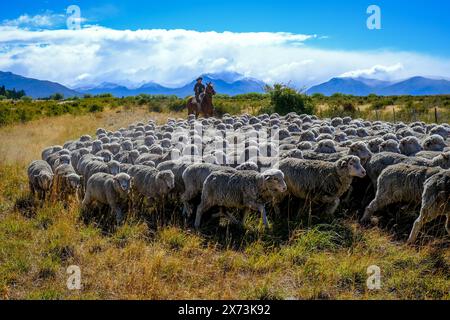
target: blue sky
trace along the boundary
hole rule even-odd
[[[70,1],[16,0],[0,13],[0,26],[12,27],[24,32],[15,34],[17,38],[0,39],[1,50],[10,54],[10,60],[0,60],[0,68],[21,71],[30,75],[52,76],[51,72],[43,72],[27,67],[25,57],[31,51],[21,51],[16,43],[24,45],[22,37],[30,37],[30,32],[36,36],[38,29],[55,31],[65,29],[65,8],[74,4],[80,7],[83,20],[82,26],[87,29],[94,25],[109,30],[101,32],[132,30],[178,29],[194,31],[198,34],[178,35],[184,38],[191,37],[192,41],[213,42],[211,48],[217,48],[220,54],[212,54],[208,50],[198,51],[200,55],[215,55],[213,62],[222,61],[225,69],[263,78],[268,81],[292,81],[309,84],[332,76],[365,70],[371,75],[388,70],[390,77],[400,78],[416,74],[450,77],[450,71],[444,65],[450,60],[450,1],[438,0],[404,0],[302,1],[270,0],[248,1],[139,1],[135,0],[121,1]],[[266,49],[268,54],[277,54],[278,64],[271,66],[273,73],[265,75],[244,60],[251,53],[238,51],[242,38],[230,40],[229,47],[220,47],[220,41],[224,41],[224,37],[207,35],[208,30],[221,34],[228,30],[234,35],[242,35],[251,32],[274,34],[281,32],[310,37],[292,46],[289,39],[281,41],[265,40],[249,50]],[[167,77],[161,75],[164,70],[156,70],[158,65],[152,66],[150,57],[145,65],[135,66],[136,76],[112,70],[108,71],[109,77],[117,81],[135,83],[149,81],[158,81],[173,84],[184,81],[196,73],[206,71],[221,71],[208,69],[208,56],[204,56],[194,63],[186,57],[186,62],[179,65],[180,74],[166,69]],[[370,30],[366,27],[367,7],[376,3],[381,9],[382,30]],[[357,53],[354,69],[347,61],[345,68],[333,67],[339,61],[329,65],[330,73],[319,72],[315,74],[307,65],[315,64],[316,69],[323,64],[326,68],[332,56],[340,56],[344,59],[353,59]],[[52,39],[56,34],[48,32],[49,39],[32,40],[26,44],[26,48],[44,44],[60,49],[61,43],[55,44]],[[175,44],[171,43],[161,51],[159,47],[145,45],[142,49],[149,50],[149,56],[157,51],[161,61],[166,60],[160,56]],[[79,75],[79,79],[97,82],[102,79],[93,74],[99,69],[98,64],[93,70]],[[122,45],[120,41],[102,38],[103,49]],[[290,66],[304,75],[296,79],[285,70]],[[50,17],[54,23],[33,24],[36,18]],[[97,63],[111,63],[112,58],[97,54]],[[94,51],[96,45],[82,36],[79,40]],[[75,85],[76,81],[52,75],[54,79]],[[141,46],[149,37],[138,37],[134,46]],[[174,32],[163,36],[158,34],[159,39],[173,38]],[[153,71],[154,76],[146,79],[144,73]],[[131,56],[137,54],[131,50],[123,52]],[[364,65],[364,54],[370,60]],[[413,66],[413,60],[423,66]],[[261,63],[267,62],[261,57]]]

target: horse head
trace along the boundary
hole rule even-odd
[[[210,95],[211,96],[215,95],[216,93],[214,89],[214,87],[212,83],[210,81],[207,85],[206,90],[205,89],[206,94]]]

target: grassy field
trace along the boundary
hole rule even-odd
[[[0,128],[0,299],[238,299],[450,299],[450,252],[444,230],[434,240],[426,239],[420,248],[404,245],[404,239],[384,228],[363,229],[352,218],[342,215],[330,225],[309,224],[307,217],[285,216],[272,225],[269,231],[263,231],[256,217],[250,217],[244,229],[210,225],[202,234],[181,228],[177,214],[171,217],[172,222],[159,223],[157,228],[149,227],[144,217],[133,217],[115,232],[105,233],[96,225],[82,223],[78,205],[73,204],[66,208],[60,203],[48,204],[41,208],[30,206],[26,173],[26,167],[31,160],[39,158],[43,147],[76,138],[85,133],[93,134],[98,127],[119,128],[138,120],[142,121],[151,117],[162,123],[169,117],[179,117],[185,114],[150,112],[148,107],[124,108],[120,106],[99,112],[76,115],[45,116],[22,124],[7,125]],[[66,284],[68,277],[66,270],[71,264],[81,267],[82,291],[68,291]],[[381,270],[381,290],[369,290],[366,285],[367,267],[377,265]]]

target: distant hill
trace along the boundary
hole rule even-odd
[[[4,85],[8,89],[24,90],[28,96],[35,98],[44,98],[56,93],[62,93],[66,98],[86,94],[91,94],[95,95],[109,93],[117,97],[128,96],[133,96],[141,94],[149,94],[174,95],[182,98],[192,95],[195,83],[195,79],[183,86],[176,88],[171,88],[152,82],[146,83],[137,88],[131,88],[113,83],[106,82],[93,86],[70,89],[58,83],[28,78],[8,72],[0,72],[0,86]],[[416,77],[396,82],[389,82],[365,78],[342,78],[336,77],[324,83],[314,86],[307,90],[308,94],[320,93],[328,96],[338,93],[360,96],[366,96],[370,94],[385,95],[431,95],[450,94],[450,80],[434,79],[422,77]],[[250,93],[263,93],[266,84],[260,80],[249,78],[234,72],[223,72],[203,75],[204,83],[213,82],[217,93],[221,94],[234,95]]]
[[[355,95],[360,96],[366,96],[370,94],[374,94],[387,96],[392,95],[431,95],[450,94],[450,81],[446,80],[440,80],[421,77],[414,77],[409,79],[397,82],[389,82],[363,78],[334,78],[324,83],[314,86],[307,90],[308,94],[320,93],[329,96],[338,93]]]
[[[29,78],[14,74],[10,72],[0,72],[0,86],[3,85],[10,90],[14,89],[19,90],[24,90],[27,96],[34,98],[44,98],[56,93],[61,93],[66,98],[76,96],[81,94],[64,86],[60,84],[53,82],[40,80]]]
[[[79,92],[90,94],[110,93],[117,97],[126,96],[132,96],[140,94],[154,94],[175,95],[182,98],[193,94],[193,89],[195,85],[195,80],[193,80],[189,83],[179,88],[171,88],[163,86],[153,82],[146,83],[138,88],[131,89],[120,85],[108,83],[104,83],[98,86],[87,88],[80,87],[75,89]],[[265,83],[256,79],[246,78],[239,74],[235,73],[223,73],[221,74],[207,74],[203,76],[203,82],[205,83],[212,82],[217,93],[224,94],[233,95],[249,93],[263,93],[264,91]]]

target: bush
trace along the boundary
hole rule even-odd
[[[178,100],[171,101],[168,106],[168,109],[173,112],[179,112],[183,110],[186,106],[186,101],[182,99],[176,99]]]
[[[91,113],[102,112],[104,109],[104,107],[97,104],[94,104],[89,106],[88,111]]]
[[[7,97],[3,95],[0,95],[0,101],[3,100],[7,99]]]
[[[21,100],[27,102],[31,102],[32,100],[32,98],[28,96],[25,96],[21,97]]]
[[[52,94],[50,97],[51,100],[63,100],[64,98],[64,96],[63,95],[59,93],[54,93],[56,94]]]
[[[269,93],[270,95],[271,103],[274,107],[274,111],[282,115],[285,115],[291,112],[295,112],[299,114],[313,114],[315,110],[315,107],[311,98],[305,94],[287,86],[280,84],[275,84],[272,88],[268,88]]]

